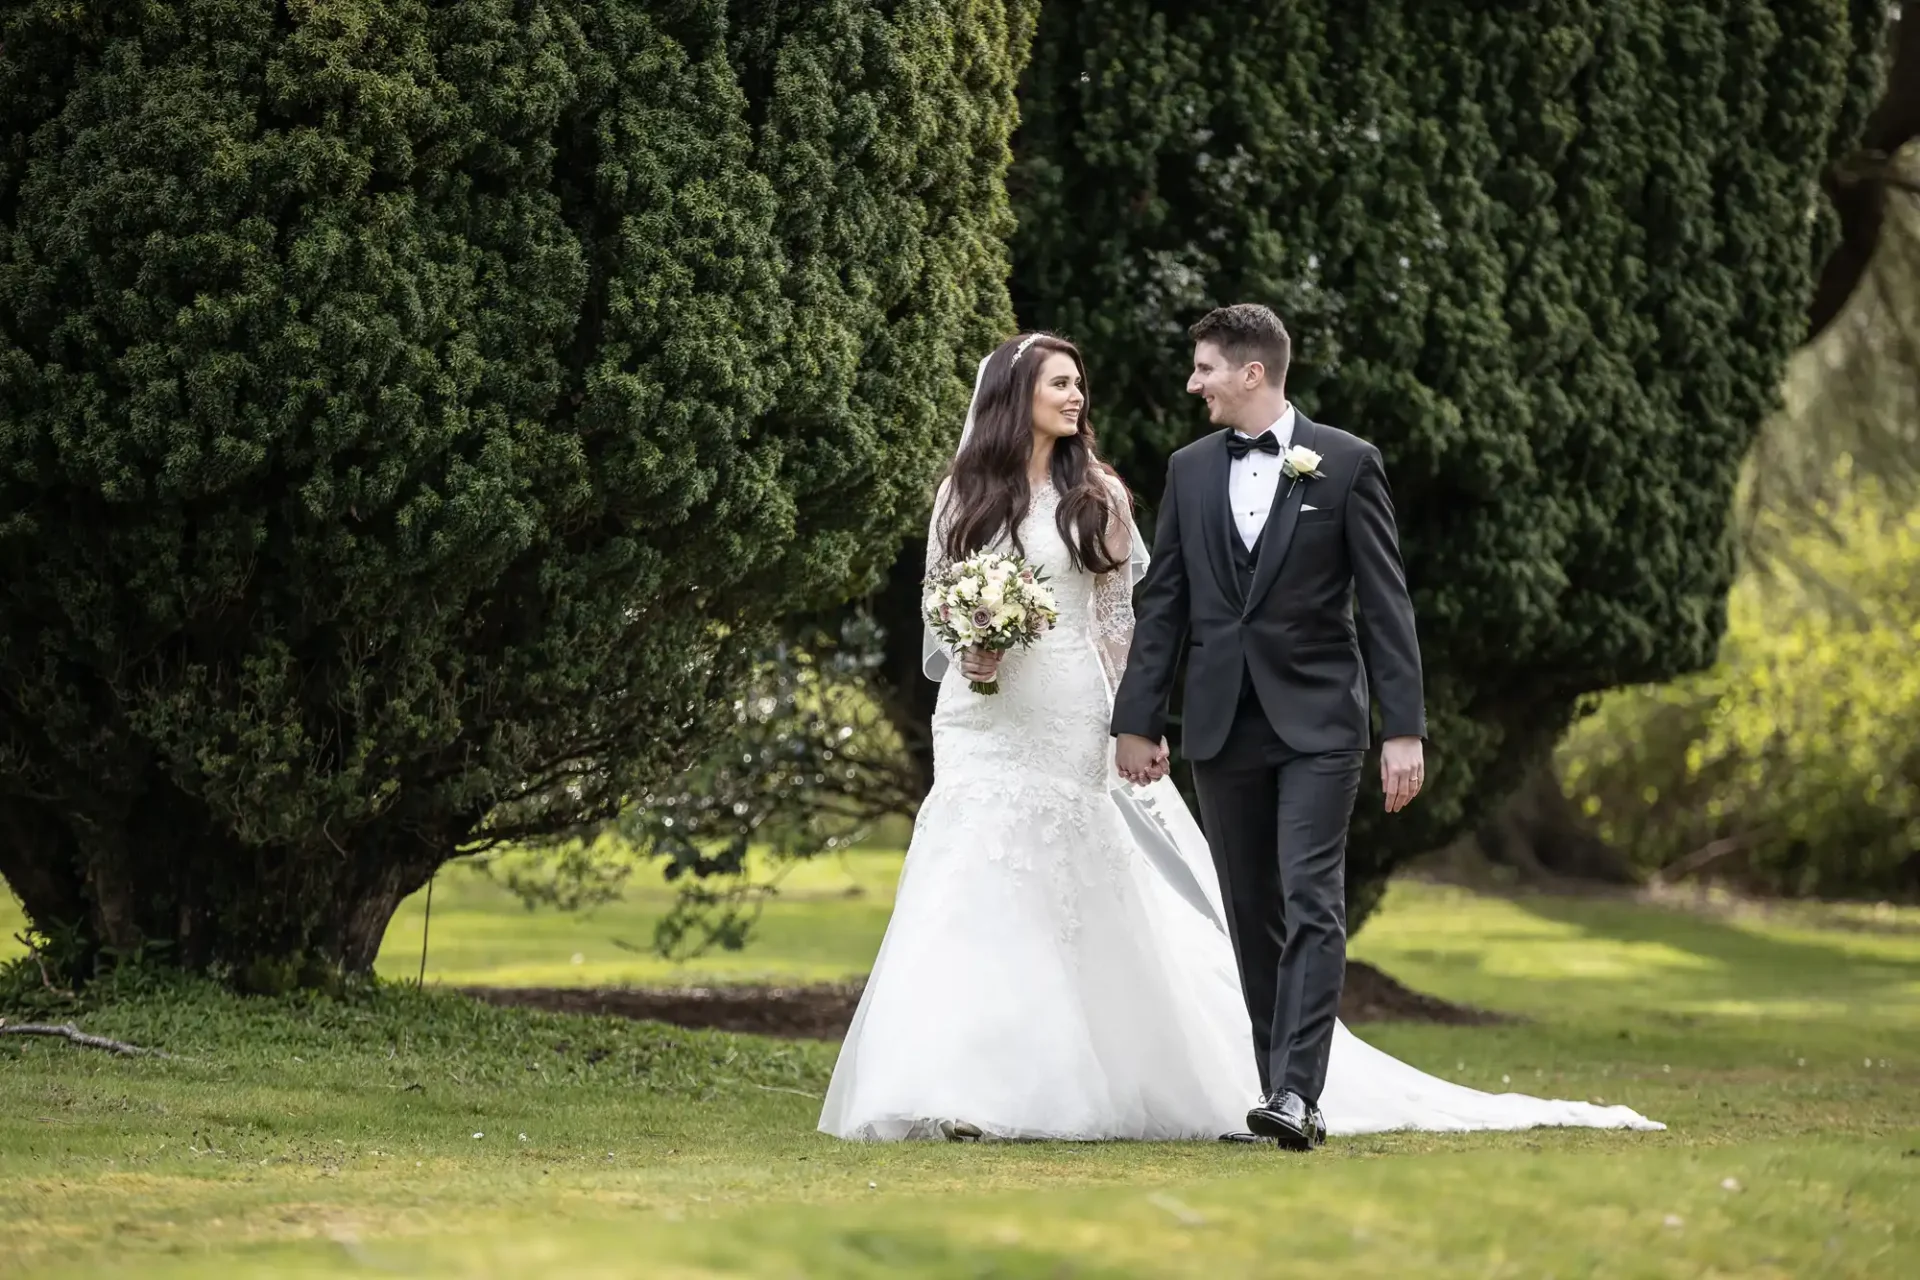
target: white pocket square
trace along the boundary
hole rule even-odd
[[[1302,513],[1314,511],[1321,509],[1311,504],[1307,503],[1303,503],[1301,509]]]

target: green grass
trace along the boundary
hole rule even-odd
[[[636,881],[621,902],[578,913],[526,909],[509,891],[469,866],[455,864],[442,872],[434,888],[426,970],[428,984],[530,986],[682,985],[714,982],[839,981],[865,974],[884,930],[901,861],[899,852],[855,851],[789,869],[757,925],[754,944],[743,952],[715,952],[681,964],[652,954],[654,926],[674,902],[676,890],[660,879]],[[412,982],[419,976],[426,893],[408,898],[392,920],[376,965],[380,976]],[[24,925],[17,904],[0,885],[0,962],[24,952],[13,937]]]
[[[1902,1275],[1920,1255],[1920,911],[1685,912],[1610,901],[1492,897],[1401,883],[1354,949],[1419,989],[1528,1015],[1529,1023],[1489,1028],[1372,1027],[1367,1037],[1426,1068],[1468,1083],[1628,1103],[1672,1125],[1661,1134],[1388,1135],[1338,1142],[1308,1158],[1206,1144],[855,1148],[811,1132],[833,1048],[511,1011],[395,988],[363,1001],[244,1001],[198,989],[129,993],[83,1015],[87,1028],[168,1047],[176,1060],[118,1060],[51,1042],[0,1041],[0,1275],[314,1275],[1227,1276],[1318,1272],[1362,1276]],[[665,899],[651,896],[586,920],[532,914],[457,872],[436,889],[430,976],[442,982],[590,982],[836,977],[862,970],[878,941],[894,861],[869,853],[826,868],[770,913],[763,939],[743,954],[676,968],[613,948],[611,937],[644,944]],[[382,971],[411,976],[419,960],[417,903],[395,921]]]
[[[856,851],[789,869],[757,924],[754,944],[739,952],[715,951],[680,964],[652,954],[654,924],[672,905],[677,890],[660,880],[632,884],[623,901],[577,914],[526,909],[500,885],[465,867],[448,868],[435,888],[428,944],[427,982],[455,985],[554,986],[672,985],[714,982],[841,981],[867,972],[885,927],[901,859],[899,853]],[[413,980],[419,975],[425,894],[405,902],[390,927],[376,967],[382,975]]]

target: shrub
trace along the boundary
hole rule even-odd
[[[177,961],[267,987],[369,968],[393,907],[457,851],[580,827],[685,766],[718,734],[768,623],[848,597],[882,568],[917,508],[966,399],[974,354],[1005,330],[1006,146],[1034,0],[603,0],[182,0],[158,5],[41,3],[9,5],[0,22],[0,730],[0,869],[42,931],[71,930],[93,954],[168,942]]]
[[[1388,461],[1427,667],[1434,757],[1426,796],[1403,816],[1385,819],[1371,770],[1349,850],[1350,918],[1357,920],[1394,864],[1445,843],[1543,760],[1581,695],[1617,685],[1668,679],[1713,661],[1733,569],[1727,520],[1737,472],[1805,326],[1812,279],[1834,238],[1818,177],[1852,142],[1876,96],[1887,7],[1876,0],[1674,0],[1498,6],[1455,0],[1247,5],[1240,0],[1053,0],[1043,8],[1016,141],[1013,296],[1023,323],[1065,330],[1088,352],[1096,423],[1125,476],[1151,503],[1170,451],[1207,428],[1183,388],[1190,321],[1219,302],[1267,301],[1285,317],[1297,338],[1291,392],[1311,415],[1374,440]]]
[[[1800,534],[1793,551],[1818,573],[1817,583],[1785,572],[1747,574],[1732,593],[1729,630],[1715,667],[1674,683],[1610,693],[1569,735],[1558,756],[1563,786],[1604,838],[1648,872],[1674,878],[1697,874],[1728,878],[1767,892],[1840,896],[1912,893],[1920,883],[1920,628],[1920,512],[1900,512],[1870,483],[1826,511],[1840,540],[1817,533]]]

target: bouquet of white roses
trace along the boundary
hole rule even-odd
[[[971,648],[1000,652],[1030,645],[1056,624],[1058,616],[1054,595],[1039,573],[1020,557],[984,549],[932,576],[924,584],[923,617],[932,634],[953,652]],[[998,683],[970,681],[969,687],[978,694],[998,693]]]

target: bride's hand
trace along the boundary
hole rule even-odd
[[[961,671],[966,678],[977,683],[991,683],[996,679],[998,667],[1003,655],[995,651],[971,648],[962,651],[960,658]]]
[[[1118,735],[1116,743],[1116,770],[1129,782],[1138,786],[1145,786],[1165,776],[1168,766],[1168,752],[1164,740],[1158,745],[1141,736],[1125,733]]]

